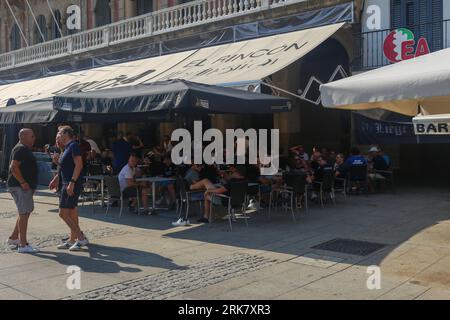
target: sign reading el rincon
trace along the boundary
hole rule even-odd
[[[413,58],[430,53],[430,51],[427,40],[422,37],[418,39],[417,44],[415,40],[414,33],[410,30],[406,28],[400,28],[395,30],[388,34],[384,41],[384,46],[383,48],[385,57],[392,63],[394,63]]]
[[[14,98],[18,104],[70,92],[98,90],[132,85],[152,83],[156,81],[172,79],[183,79],[201,83],[214,84],[249,82],[262,79],[286,67],[305,55],[331,36],[345,24],[339,23],[309,29],[228,44],[198,49],[107,66],[44,78],[0,86],[0,107],[5,106],[8,98]]]

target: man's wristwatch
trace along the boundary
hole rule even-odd
[[[72,179],[71,178],[70,182],[75,183],[76,183],[76,180]]]
[[[21,184],[19,185],[23,185],[27,183],[24,181],[19,183]]]

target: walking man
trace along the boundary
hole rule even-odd
[[[38,173],[37,162],[32,152],[32,148],[35,142],[35,135],[31,129],[23,128],[19,133],[19,141],[12,151],[10,163],[9,174],[7,182],[8,188],[14,200],[18,210],[18,218],[13,232],[7,241],[7,245],[13,245],[18,246],[18,253],[35,253],[40,251],[27,243],[27,229],[29,216],[33,212],[34,208],[33,196],[38,183]]]
[[[74,130],[69,126],[63,126],[59,128],[58,134],[61,142],[64,146],[65,150],[59,159],[60,172],[60,176],[62,183],[59,206],[59,215],[70,229],[70,238],[65,242],[57,247],[60,249],[68,249],[71,251],[79,251],[85,246],[89,244],[88,240],[80,229],[77,209],[78,201],[83,186],[82,181],[82,174],[83,162],[79,145],[74,139]],[[50,190],[55,189],[58,185],[59,176],[57,174],[50,184]]]

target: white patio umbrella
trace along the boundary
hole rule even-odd
[[[444,49],[430,54],[407,60],[326,84],[320,86],[322,104],[324,107],[353,110],[363,110],[379,108],[407,115],[414,116],[420,113],[424,115],[450,113],[450,49]]]

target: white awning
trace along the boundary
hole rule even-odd
[[[424,114],[437,114],[450,113],[450,49],[444,49],[433,53],[408,60],[326,84],[320,86],[322,104],[325,107],[354,110],[361,110],[379,108],[412,116],[416,115],[420,112]]]
[[[450,135],[450,114],[437,114],[435,115],[418,115],[412,119],[414,127],[415,135]]]
[[[59,94],[81,90],[86,91],[153,82],[160,80],[177,79],[183,79],[200,83],[224,85],[228,83],[252,83],[260,81],[270,75],[286,67],[304,56],[331,36],[346,23],[335,24],[288,33],[229,44],[205,48],[145,59],[56,76],[0,86],[0,106],[5,106],[8,98],[14,98],[18,104],[29,101],[46,98]]]

